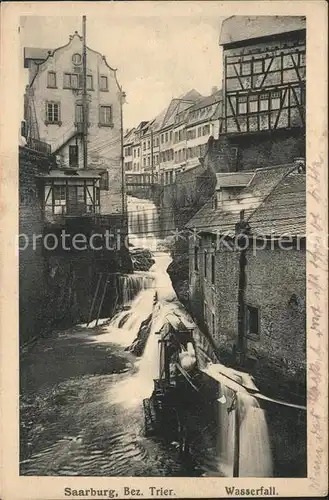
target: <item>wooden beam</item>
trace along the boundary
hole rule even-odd
[[[274,126],[274,129],[276,129],[278,124],[279,119],[283,108],[283,104],[286,97],[288,88],[286,88],[281,94],[280,105]]]
[[[241,130],[240,125],[236,116],[234,113],[233,105],[232,104],[230,98],[230,96],[227,96],[228,100],[233,116],[233,117],[235,121],[239,132],[241,132]],[[236,96],[237,101],[238,103],[238,96]]]

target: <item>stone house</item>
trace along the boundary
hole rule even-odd
[[[287,399],[305,398],[306,314],[306,254],[305,250],[306,220],[306,184],[304,169],[293,164],[286,164],[250,171],[216,174],[217,182],[215,193],[186,225],[190,232],[189,243],[189,307],[200,326],[214,341],[219,357],[225,364],[244,367],[257,378],[257,384],[262,391],[280,394]]]
[[[56,156],[58,164],[62,167],[78,169],[83,167],[83,101],[82,97],[83,81],[82,53],[83,45],[82,37],[75,31],[66,45],[51,50],[35,48],[24,48],[24,67],[28,69],[29,83],[26,89],[25,100],[25,110],[26,133],[28,144],[38,140],[50,144],[52,155]],[[121,140],[123,94],[116,75],[116,70],[110,67],[104,56],[87,46],[86,55],[87,77],[86,85],[87,89],[88,147],[88,168],[97,169],[102,178],[100,197],[103,214],[118,214],[124,212],[123,199],[123,182]]]

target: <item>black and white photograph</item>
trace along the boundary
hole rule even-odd
[[[157,478],[211,478],[221,484],[224,497],[280,495],[274,479],[307,479],[311,473],[308,461],[308,423],[319,441],[319,428],[308,422],[308,398],[315,394],[315,382],[319,369],[315,363],[308,378],[308,335],[326,343],[319,325],[320,315],[308,316],[308,282],[316,286],[316,275],[308,275],[309,216],[315,230],[325,223],[307,212],[309,166],[307,124],[309,35],[306,15],[256,15],[246,15],[236,7],[234,16],[200,7],[197,15],[187,14],[195,2],[176,2],[186,5],[186,15],[148,13],[151,2],[135,2],[141,10],[138,16],[127,15],[126,2],[114,2],[115,16],[107,9],[102,17],[79,9],[47,16],[22,10],[19,19],[19,95],[15,97],[19,111],[18,178],[19,232],[17,241],[19,340],[19,429],[19,476],[77,477],[62,488],[62,498],[132,498],[136,496],[163,498],[180,496],[170,482],[157,482]],[[77,485],[82,478],[154,478],[141,490],[107,481],[107,487]],[[231,478],[265,478],[252,493]]]

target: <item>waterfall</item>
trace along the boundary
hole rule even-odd
[[[129,242],[137,247],[150,249],[150,250],[155,251],[157,246],[157,242],[159,235],[158,211],[156,205],[150,200],[136,198],[131,196],[127,196],[128,216]]]
[[[211,364],[204,372],[209,374],[219,382],[221,395],[218,399],[218,412],[217,453],[218,469],[225,477],[232,477],[234,473],[234,462],[236,461],[239,477],[273,477],[272,456],[265,413],[254,396],[250,394],[247,388],[252,388],[252,383],[249,375],[223,366],[219,364],[215,365]],[[238,459],[235,453],[235,449],[238,441]]]
[[[190,328],[198,330],[192,319],[179,301],[173,289],[169,275],[166,271],[171,259],[168,254],[158,252],[154,266],[147,272],[137,272],[131,275],[121,276],[118,281],[121,299],[124,307],[110,322],[105,328],[105,340],[128,347],[135,341],[139,333],[146,327],[147,335],[143,354],[135,363],[135,371],[129,379],[122,380],[110,389],[109,400],[123,405],[128,408],[132,406],[142,408],[142,399],[150,397],[154,388],[154,379],[159,378],[160,354],[159,339],[171,320]],[[232,477],[237,468],[237,448],[239,457],[238,464],[238,476],[243,477],[272,477],[272,459],[265,413],[250,392],[255,391],[251,378],[246,374],[227,368],[219,363],[211,364],[200,370],[218,382],[221,394],[218,398],[216,436],[212,443],[212,447],[215,451],[215,465],[209,466],[207,470],[221,476]],[[150,201],[128,197],[129,231],[134,244],[153,250],[157,248],[157,214],[155,205]]]
[[[136,271],[134,274],[124,275],[119,275],[118,280],[119,296],[121,297],[121,301],[123,305],[128,306],[133,300],[140,291],[148,289],[152,286],[154,279],[151,275],[147,275],[144,273]]]

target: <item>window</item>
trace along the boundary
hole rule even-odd
[[[47,87],[50,88],[55,88],[57,87],[56,82],[56,72],[52,71],[50,71],[48,72],[47,83]]]
[[[238,114],[246,114],[247,112],[247,97],[245,96],[241,96],[239,97],[238,98]]]
[[[108,171],[104,171],[106,172],[101,173],[100,184],[100,190],[104,190],[108,191],[109,189],[109,175]]]
[[[303,52],[301,52],[300,55],[300,60],[299,65],[301,66],[305,66],[306,64],[306,54]]]
[[[211,283],[214,284],[215,284],[215,255],[213,252],[211,255]]]
[[[78,74],[74,74],[64,73],[64,83],[63,87],[69,89],[78,89],[79,87],[79,83]]]
[[[144,156],[143,161],[143,166],[146,167],[146,159]]]
[[[256,74],[262,73],[263,71],[263,60],[258,60],[253,62],[253,72]]]
[[[86,80],[86,84],[87,90],[93,90],[93,79],[92,75],[87,75]]]
[[[165,143],[164,142],[164,136],[165,135],[161,134],[161,144]]]
[[[168,132],[166,132],[165,135],[165,142],[168,142]]]
[[[204,277],[207,278],[207,250],[205,250],[204,253]]]
[[[272,92],[271,95],[271,109],[278,109],[280,108],[280,104],[281,92]]]
[[[60,122],[60,104],[58,103],[49,103],[49,101],[46,105],[46,122],[48,123],[52,123],[59,124]]]
[[[170,136],[170,141],[172,141],[172,131],[170,131],[169,138]]]
[[[212,332],[213,336],[215,336],[216,330],[216,324],[215,315],[216,314],[212,313]]]
[[[78,166],[78,146],[76,145],[70,145],[69,148],[69,166],[73,168],[77,168]]]
[[[134,148],[134,158],[136,158],[136,150]]]
[[[256,95],[252,96],[250,96],[249,101],[249,112],[258,112],[258,96]]]
[[[258,336],[260,335],[259,326],[259,309],[255,307],[251,306],[247,306],[246,314],[246,318],[247,334],[250,335],[254,336]]]
[[[269,95],[268,93],[264,93],[260,95],[260,111],[264,111],[268,110],[269,104]]]
[[[72,57],[72,60],[73,64],[78,65],[80,65],[82,61],[82,57],[79,53],[75,53]]]
[[[107,91],[108,89],[108,80],[107,76],[100,76],[100,90],[103,91]]]
[[[83,106],[81,104],[77,104],[76,107],[76,123],[82,123],[83,121]]]
[[[203,129],[203,135],[208,135],[210,132],[210,125],[208,124],[204,126]]]
[[[54,204],[57,205],[65,205],[66,203],[66,187],[64,186],[54,186],[53,190],[54,200]]]
[[[149,139],[147,143],[148,145],[148,149],[150,149],[150,141]]]
[[[111,126],[113,125],[112,120],[112,107],[110,106],[100,106],[100,126]]]
[[[84,186],[77,186],[77,202],[80,204],[85,202],[85,191]]]
[[[198,127],[198,137],[201,137],[202,135],[202,128],[200,127]]]
[[[199,249],[196,245],[194,248],[194,270],[197,271],[199,270]]]

